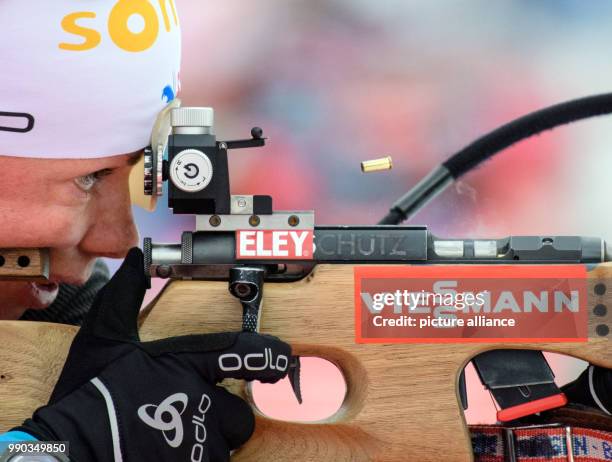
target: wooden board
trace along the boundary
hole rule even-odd
[[[30,281],[47,282],[49,275],[49,260],[48,249],[12,249],[0,248],[0,280],[15,280],[26,279]]]
[[[606,263],[589,272],[589,310],[599,303],[610,307],[605,316],[590,316],[588,343],[506,344],[354,344],[353,267],[346,265],[320,265],[307,279],[292,283],[265,283],[262,332],[279,336],[293,345],[295,352],[305,356],[321,356],[338,365],[345,375],[348,389],[345,401],[339,412],[324,422],[313,424],[279,422],[258,415],[254,437],[232,457],[234,461],[321,462],[358,461],[396,462],[403,461],[471,461],[471,446],[457,394],[458,374],[470,359],[482,351],[498,348],[531,348],[571,355],[601,366],[612,367],[612,355],[609,337],[595,334],[595,325],[612,324],[612,265]],[[19,322],[1,322],[0,329],[3,347],[0,351],[0,429],[18,423],[47,399],[74,332],[70,327]],[[141,333],[143,340],[186,334],[238,330],[241,325],[241,307],[238,301],[229,295],[226,282],[175,281],[169,284],[143,314]],[[604,283],[608,289],[603,295],[595,295],[593,288],[596,283]],[[245,391],[239,387],[235,392],[245,395]]]

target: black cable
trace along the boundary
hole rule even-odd
[[[612,92],[573,100],[548,107],[528,114],[498,128],[475,141],[448,159],[443,164],[455,179],[461,176],[497,153],[524,139],[561,125],[588,118],[612,113]]]
[[[588,118],[612,113],[612,92],[573,100],[548,107],[528,114],[498,128],[473,142],[446,160],[439,168],[433,171],[438,175],[430,175],[429,181],[422,182],[395,203],[387,216],[382,219],[378,224],[399,224],[415,212],[452,182],[494,155],[522,140],[543,132],[565,124]]]

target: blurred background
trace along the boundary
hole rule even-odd
[[[612,61],[610,57],[612,2],[568,0],[513,1],[459,0],[430,1],[398,0],[216,0],[176,0],[183,31],[183,60],[180,97],[186,105],[214,106],[219,139],[247,137],[252,126],[261,126],[269,140],[267,148],[230,153],[232,193],[273,195],[276,209],[315,209],[317,224],[372,224],[382,217],[391,203],[438,163],[480,135],[516,117],[551,104],[586,95],[611,91]],[[427,225],[435,234],[445,237],[499,237],[511,234],[584,234],[612,240],[608,174],[612,166],[610,117],[559,129],[519,144],[472,173],[415,216],[410,223]],[[134,210],[141,234],[157,241],[180,242],[181,231],[194,228],[193,218],[171,215],[161,200],[155,214]],[[489,397],[471,371],[468,375],[471,405],[467,415],[470,422],[491,422],[495,413]],[[359,161],[385,155],[392,155],[395,167],[391,172],[361,175]],[[585,364],[551,358],[560,384],[574,378]],[[321,387],[305,391],[305,395],[328,402],[331,388],[314,379]],[[272,408],[291,419],[295,410],[289,393],[283,405]],[[279,400],[279,392],[257,386],[262,394],[261,409],[266,409],[265,393]],[[324,366],[312,365],[312,372],[322,378]],[[337,391],[341,403],[342,386]]]

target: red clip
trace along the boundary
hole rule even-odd
[[[497,413],[497,420],[501,422],[506,422],[547,410],[564,406],[569,402],[563,392],[558,394],[554,395],[507,408],[499,410]]]

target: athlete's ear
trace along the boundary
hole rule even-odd
[[[130,250],[121,266],[112,278],[98,293],[88,314],[83,324],[83,331],[98,337],[122,341],[139,341],[137,322],[139,311],[142,304],[148,283],[144,270],[144,257],[142,252],[139,248],[135,247]]]

